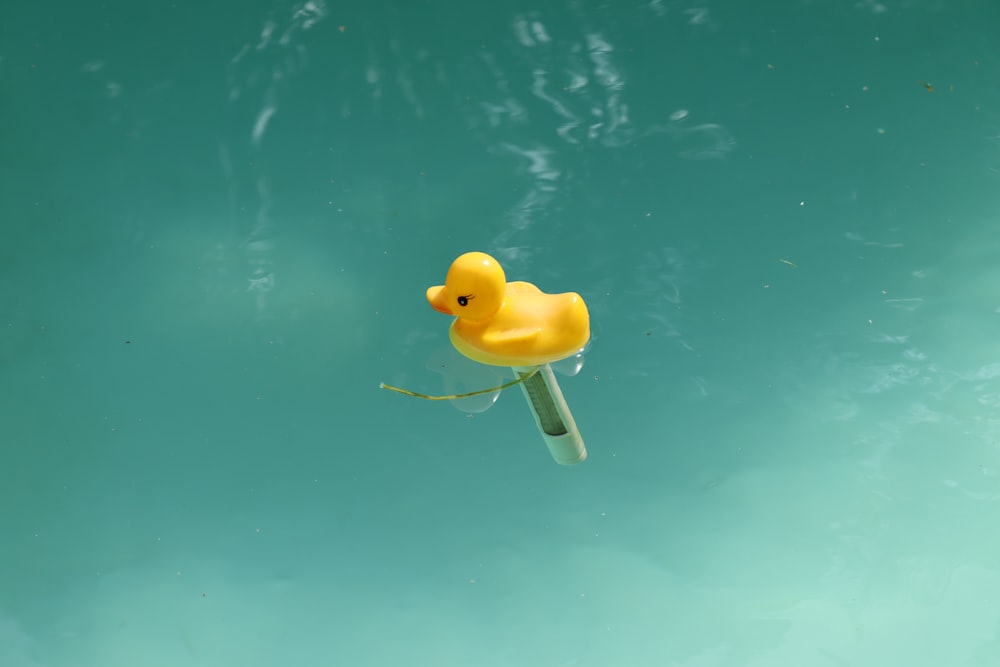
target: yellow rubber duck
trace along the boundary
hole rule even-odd
[[[579,352],[590,339],[589,314],[583,299],[576,293],[546,294],[533,284],[519,281],[507,283],[503,269],[493,257],[481,252],[469,252],[458,257],[449,268],[444,286],[429,287],[425,294],[434,310],[457,317],[450,327],[450,339],[455,348],[466,357],[487,365],[518,367],[538,366],[569,357]]]

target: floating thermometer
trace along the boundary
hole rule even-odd
[[[489,365],[512,367],[516,380],[501,387],[475,392],[471,395],[491,392],[520,383],[544,441],[555,461],[565,465],[580,463],[587,458],[585,445],[549,363],[577,355],[590,339],[589,314],[583,299],[576,293],[547,294],[529,282],[508,282],[500,264],[492,256],[479,252],[469,252],[458,257],[449,268],[444,285],[431,287],[425,293],[434,310],[456,317],[449,330],[450,340],[457,351],[473,361]],[[432,397],[402,390],[382,384],[384,388],[424,398],[443,399],[466,397],[470,395]]]

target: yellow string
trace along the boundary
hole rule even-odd
[[[435,396],[423,394],[388,385],[384,383],[380,383],[380,388],[388,390],[409,396],[430,400],[450,400],[470,397],[497,392],[516,385],[525,381],[537,374],[538,370],[536,367],[532,372],[517,379],[497,387],[462,394]]]

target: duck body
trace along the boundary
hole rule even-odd
[[[507,283],[502,269],[495,259],[484,253],[472,252],[461,256],[451,265],[444,285],[427,289],[427,299],[436,310],[456,317],[449,330],[451,342],[461,354],[475,361],[489,365],[519,367],[542,365],[574,355],[584,347],[590,338],[589,313],[581,296],[576,293],[547,294],[531,283],[518,281]]]

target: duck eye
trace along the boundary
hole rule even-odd
[[[470,297],[471,299],[472,297],[470,296],[459,296],[457,299],[458,304],[463,307],[468,305]]]

